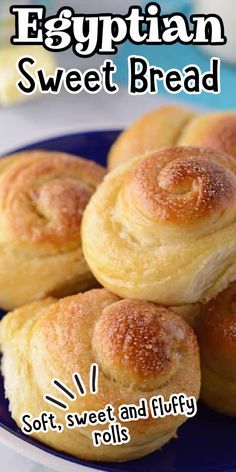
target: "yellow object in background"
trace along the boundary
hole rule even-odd
[[[44,68],[46,75],[54,73],[56,65],[53,54],[47,51],[42,46],[17,46],[7,45],[0,47],[0,105],[10,105],[33,97],[37,94],[37,90],[33,95],[23,95],[18,89],[16,84],[21,78],[17,68],[17,63],[20,57],[25,56],[33,56],[36,61],[36,65],[30,68],[33,73],[35,69]]]

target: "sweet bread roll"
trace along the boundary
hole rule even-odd
[[[109,174],[91,199],[85,211],[82,223],[82,240],[85,257],[96,278],[103,286],[124,298],[135,298],[157,302],[169,306],[177,306],[202,302],[211,298],[236,278],[236,188],[235,161],[231,156],[213,151],[192,147],[188,148],[172,148],[136,158],[119,167]]]
[[[174,146],[197,146],[216,150],[228,153],[236,158],[236,113],[232,112],[220,112],[203,115],[199,115],[181,107],[172,106],[161,107],[143,116],[120,135],[111,149],[109,156],[109,168],[112,169],[136,156],[144,153]]]
[[[201,399],[212,409],[236,417],[236,283],[234,283],[203,307],[201,314],[197,319],[197,331],[199,339],[201,354],[202,384]]]
[[[196,339],[190,326],[170,309],[164,308],[155,304],[141,301],[121,300],[104,289],[100,289],[73,296],[57,301],[50,299],[34,302],[26,307],[22,307],[7,315],[0,324],[0,338],[3,355],[3,371],[6,394],[10,402],[10,409],[12,416],[19,426],[22,426],[21,415],[28,411],[33,417],[39,416],[41,411],[53,411],[57,416],[57,421],[65,426],[65,414],[76,412],[81,415],[84,411],[95,411],[103,409],[109,404],[115,408],[114,414],[118,418],[118,407],[125,404],[139,404],[140,399],[144,398],[149,402],[150,397],[162,395],[167,401],[173,393],[184,393],[188,396],[198,397],[200,386],[199,354]],[[170,416],[155,419],[149,414],[149,418],[136,421],[120,422],[121,426],[129,429],[130,442],[120,445],[107,445],[93,446],[92,430],[108,430],[108,424],[68,429],[59,434],[53,431],[33,434],[35,438],[56,449],[87,460],[106,461],[125,461],[143,456],[159,448],[176,435],[177,428],[187,419],[184,415]],[[52,379],[57,378],[75,393],[77,393],[72,378],[73,373],[78,373],[85,385],[87,396],[78,396],[74,401],[70,401],[51,384]],[[98,381],[98,392],[95,396],[90,392],[89,385],[90,365],[96,362],[99,368]],[[68,404],[69,410],[65,412],[47,404],[43,399],[45,394],[49,394]]]
[[[176,145],[183,128],[195,115],[192,111],[179,106],[163,106],[146,114],[136,121],[126,130],[120,135],[112,147],[109,154],[108,161],[108,165],[110,170],[127,161],[132,158],[147,152],[169,147]]]
[[[42,151],[34,151],[16,154],[0,160],[0,307],[8,310],[15,308],[35,299],[39,299],[49,295],[61,296],[94,286],[94,279],[83,257],[81,245],[81,220],[84,209],[94,191],[103,178],[104,174],[104,169],[98,165],[81,158],[62,153]]]
[[[189,122],[187,124],[183,129],[182,133],[178,142],[178,145],[188,146],[189,145],[206,147],[231,154],[232,156],[236,157],[236,113],[230,112],[217,112],[219,113],[214,113],[196,117]]]

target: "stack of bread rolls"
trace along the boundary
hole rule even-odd
[[[42,151],[23,153],[2,159],[0,163],[0,288],[0,305],[6,309],[15,309],[4,317],[0,324],[0,342],[3,355],[2,371],[12,416],[20,427],[22,414],[28,412],[35,417],[45,410],[44,394],[55,394],[52,379],[59,378],[73,391],[73,374],[77,372],[85,379],[86,395],[68,403],[69,413],[100,410],[111,403],[116,412],[121,404],[138,404],[139,399],[162,395],[167,401],[172,394],[183,393],[198,399],[202,377],[201,398],[209,407],[226,414],[236,417],[236,123],[236,113],[222,113],[200,116],[193,112],[179,107],[164,107],[144,116],[118,137],[108,156],[108,175],[99,165],[69,155]],[[140,457],[158,449],[171,439],[186,417],[171,415],[157,420],[153,418],[125,423],[131,433],[128,444],[92,447],[92,433],[97,427],[66,429],[60,434],[54,431],[34,433],[34,437],[56,449],[87,460],[106,461],[124,461]],[[99,387],[96,396],[90,392],[88,382],[90,366],[95,363],[99,366]],[[65,423],[64,413],[52,406],[61,423]],[[63,401],[63,395],[57,392],[57,397]],[[99,284],[103,287],[90,290]]]

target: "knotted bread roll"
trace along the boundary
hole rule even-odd
[[[114,407],[116,416],[120,405],[139,404],[139,400],[144,398],[148,401],[152,396],[163,395],[166,401],[173,393],[184,393],[188,396],[198,397],[200,386],[199,354],[196,339],[190,326],[170,309],[164,308],[155,304],[141,301],[121,300],[102,288],[56,301],[51,299],[35,302],[6,315],[0,325],[0,339],[3,355],[3,373],[5,380],[5,390],[10,402],[11,417],[22,427],[21,415],[27,412],[34,417],[39,415],[41,411],[53,411],[57,416],[57,421],[65,425],[65,413],[90,411],[104,409],[108,403]],[[131,440],[128,444],[93,447],[92,430],[107,430],[108,424],[67,429],[60,433],[52,431],[45,433],[35,433],[33,437],[56,449],[87,460],[106,461],[125,461],[143,456],[159,448],[176,435],[177,428],[186,420],[185,416],[170,416],[154,419],[149,414],[150,418],[121,424],[129,429]],[[71,376],[77,372],[86,386],[87,396],[77,396],[76,401],[68,401],[50,382],[56,377],[75,393],[77,392]],[[46,404],[42,397],[48,393],[68,403],[70,409],[65,412]],[[99,368],[98,381],[98,393],[94,396],[89,389],[90,365],[97,362]]]
[[[174,146],[199,146],[225,152],[230,154],[236,157],[236,112],[220,112],[203,115],[197,115],[193,112],[182,107],[172,106],[165,106],[154,110],[146,114],[136,121],[118,137],[109,154],[109,169],[112,169],[136,156],[144,153]]]
[[[199,340],[201,353],[202,385],[201,397],[204,402],[210,407],[222,413],[236,417],[236,283],[233,283],[224,291],[202,308],[202,312],[197,319],[196,328]]]
[[[225,154],[203,149],[191,148],[172,148],[136,158],[119,167],[109,174],[90,201],[85,211],[82,223],[82,240],[85,257],[94,275],[101,284],[123,298],[134,298],[153,301],[170,306],[190,304],[210,299],[236,278],[236,189],[235,162],[233,158]]]
[[[12,309],[33,300],[42,298],[49,294],[61,296],[94,286],[95,282],[89,270],[82,254],[80,229],[83,211],[91,196],[104,177],[104,169],[98,165],[81,158],[58,152],[35,151],[16,154],[0,160],[0,306],[5,309]]]

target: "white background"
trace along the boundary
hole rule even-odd
[[[126,89],[121,89],[117,94],[109,95],[102,92],[95,95],[91,95],[84,93],[75,96],[65,92],[58,95],[45,95],[37,99],[15,106],[7,108],[0,108],[0,154],[10,151],[19,146],[52,136],[89,129],[114,128],[120,127],[129,123],[146,111],[156,107],[163,102],[159,98],[146,95],[133,97],[129,96]]]

